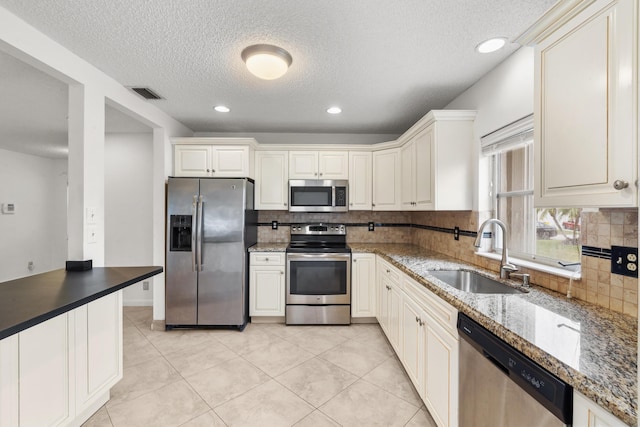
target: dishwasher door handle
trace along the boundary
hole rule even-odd
[[[509,377],[510,373],[509,369],[502,364],[490,354],[485,350],[483,348],[483,354],[485,357],[487,359],[500,370],[506,375]]]

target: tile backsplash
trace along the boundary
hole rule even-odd
[[[346,213],[290,213],[286,211],[260,211],[258,217],[260,223],[321,222],[357,224],[348,228],[347,242],[380,243],[411,243],[493,271],[499,272],[499,261],[476,255],[473,243],[474,237],[464,233],[456,241],[450,230],[457,226],[463,232],[475,232],[479,224],[479,217],[485,219],[487,215],[469,211],[406,212],[353,211]],[[572,297],[615,310],[638,318],[638,279],[611,273],[611,260],[582,254],[582,279],[574,280],[534,270],[521,269],[531,274],[531,282],[566,295],[570,285]],[[638,209],[601,209],[596,212],[584,212],[581,219],[582,235],[582,245],[602,249],[606,253],[612,245],[638,248]],[[258,228],[258,242],[287,242],[289,238],[289,227],[281,226],[276,231],[265,225]],[[386,224],[370,233],[366,226],[368,222]],[[430,227],[410,227],[410,224]]]

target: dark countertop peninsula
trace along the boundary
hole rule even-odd
[[[157,266],[141,266],[139,267],[96,267],[91,270],[70,272],[61,269],[0,283],[0,340],[81,306],[162,272],[164,268]]]

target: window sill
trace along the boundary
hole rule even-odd
[[[508,257],[511,264],[529,269],[551,274],[558,276],[575,280],[579,280],[581,277],[581,272],[573,272],[563,268],[555,267],[526,260],[510,257]],[[476,252],[476,255],[491,259],[501,261],[501,255],[489,252]]]

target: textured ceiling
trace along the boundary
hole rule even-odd
[[[482,55],[473,51],[476,43],[493,36],[516,37],[549,8],[555,0],[234,0],[197,0],[181,1],[159,0],[0,0],[0,4],[126,86],[138,85],[149,86],[167,99],[153,103],[196,132],[309,132],[332,133],[401,133],[427,112],[444,106],[517,49],[512,43],[498,53]],[[243,47],[258,43],[275,44],[289,51],[293,57],[291,69],[282,79],[263,82],[247,72],[239,55]],[[327,115],[325,109],[338,104],[344,111],[340,116]],[[226,104],[232,111],[226,114],[214,113],[212,106]]]

